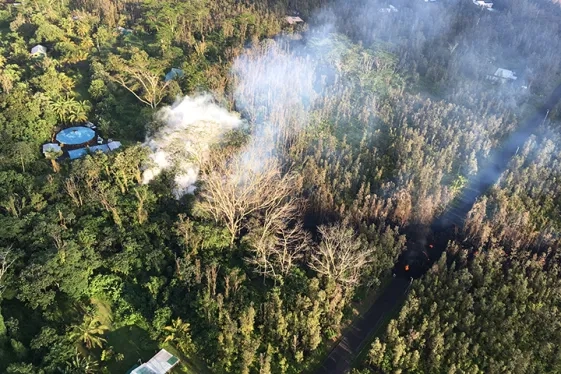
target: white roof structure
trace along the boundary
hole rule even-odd
[[[297,24],[298,23],[302,23],[304,22],[300,17],[296,16],[297,17],[292,16],[288,16],[285,18],[287,22],[291,25]]]
[[[392,5],[388,5],[390,6],[386,8],[381,8],[380,7],[379,12],[383,13],[387,13],[398,12],[398,9]]]
[[[31,50],[31,55],[46,55],[47,53],[47,48],[41,45],[35,45]]]
[[[59,144],[53,143],[47,143],[42,146],[42,151],[45,155],[48,152],[60,152],[61,150],[61,148]]]
[[[132,370],[130,374],[164,374],[166,373],[179,363],[179,359],[164,349],[162,349],[153,357],[147,362]]]
[[[472,0],[474,4],[475,4],[483,8],[487,8],[489,9],[493,7],[493,3],[484,1],[485,0]]]
[[[516,80],[517,78],[514,72],[513,71],[501,68],[498,68],[494,74],[497,78],[505,79]]]
[[[121,147],[122,144],[118,141],[112,141],[108,143],[107,144],[107,145],[111,151],[112,151]]]
[[[120,26],[116,28],[121,34],[125,35],[133,33],[133,30],[131,29],[125,28]]]

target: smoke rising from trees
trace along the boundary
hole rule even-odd
[[[309,41],[296,40],[286,35],[273,40],[269,39],[253,46],[235,60],[232,69],[234,85],[233,93],[236,109],[249,119],[252,127],[252,141],[240,155],[243,159],[256,160],[255,155],[271,157],[279,157],[309,123],[314,104],[324,97],[326,84],[325,74],[322,78],[321,64],[328,60],[333,68],[340,57],[335,49],[330,26],[324,25],[309,32],[312,37]],[[254,164],[250,167],[259,167]]]
[[[219,141],[225,133],[242,125],[243,121],[234,113],[230,112],[214,103],[210,95],[204,95],[196,97],[187,96],[177,101],[171,106],[166,106],[157,112],[156,118],[162,125],[156,132],[148,137],[145,143],[151,150],[150,158],[150,166],[143,172],[143,183],[148,183],[166,169],[174,169],[176,187],[174,191],[177,197],[195,191],[194,183],[196,182],[201,163],[205,159],[211,146]]]
[[[320,97],[327,77],[316,70],[320,61],[329,61],[335,70],[339,57],[326,25],[314,32],[313,44],[309,46],[301,42],[296,45],[287,36],[275,40],[269,39],[246,50],[233,64],[232,71],[234,85],[233,92],[236,108],[250,121],[252,139],[238,155],[249,172],[259,171],[269,158],[275,156],[299,134],[309,121],[309,115],[314,102]],[[200,162],[205,160],[211,146],[217,143],[225,133],[240,126],[242,122],[237,114],[230,112],[214,103],[210,95],[197,97],[185,97],[169,107],[163,107],[156,115],[156,119],[163,125],[144,142],[151,149],[150,160],[152,165],[144,171],[143,182],[148,183],[167,168],[175,171],[176,197],[193,192],[200,168]]]

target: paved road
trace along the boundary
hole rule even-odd
[[[541,107],[520,126],[518,130],[508,137],[500,147],[491,153],[490,157],[481,165],[478,173],[470,181],[453,207],[449,209],[431,225],[431,231],[438,234],[430,258],[431,263],[438,259],[444,250],[453,226],[461,226],[467,214],[479,196],[487,191],[497,180],[500,175],[507,167],[510,160],[533,132],[544,120],[547,115],[557,104],[561,99],[561,85],[559,85]],[[407,279],[396,277],[392,281],[366,313],[355,321],[328,356],[316,374],[343,374],[350,371],[351,364],[356,354],[360,352],[363,346],[369,342],[369,338],[401,302],[408,291],[410,283]]]
[[[343,374],[351,367],[351,363],[356,353],[360,352],[362,348],[369,340],[368,338],[382,325],[390,312],[396,307],[400,305],[400,301],[404,299],[410,285],[410,281],[403,278],[395,277],[389,284],[371,307],[361,317],[357,318],[344,334],[342,338],[323,363],[317,374]]]

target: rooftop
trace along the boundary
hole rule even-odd
[[[112,151],[121,147],[122,144],[118,141],[110,141],[107,145],[110,151]]]
[[[472,0],[474,4],[475,4],[481,7],[486,8],[491,8],[493,7],[493,3],[491,2],[487,2],[483,0]]]
[[[162,349],[153,357],[149,361],[134,369],[130,374],[165,374],[172,368],[179,363],[179,359],[164,349]]]
[[[42,146],[42,151],[44,154],[48,152],[60,152],[61,150],[61,148],[59,144],[53,143],[47,143]]]
[[[291,25],[297,24],[298,23],[302,23],[304,22],[300,17],[296,16],[286,16],[286,21]]]
[[[72,160],[80,158],[86,156],[88,153],[88,149],[86,148],[78,148],[80,149],[70,150],[68,152],[69,158]]]
[[[120,26],[116,28],[122,35],[126,35],[134,33],[132,29],[125,28]]]
[[[165,81],[167,82],[172,80],[181,78],[185,76],[184,72],[181,69],[177,68],[171,68],[169,72],[165,75]]]
[[[101,144],[89,147],[87,147],[71,150],[68,151],[69,158],[73,160],[79,158],[83,157],[90,153],[100,152],[107,153],[121,147],[121,143],[118,141],[112,141],[106,144]]]
[[[46,55],[47,50],[46,47],[43,46],[39,44],[39,45],[34,46],[31,50],[31,55]]]
[[[513,71],[501,68],[498,68],[493,75],[499,78],[506,79],[516,80],[517,78],[514,72]]]

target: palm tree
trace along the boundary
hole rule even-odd
[[[61,97],[54,101],[51,101],[50,104],[53,111],[59,118],[62,122],[66,123],[75,122],[83,122],[87,120],[87,112],[89,109],[89,104],[85,101],[76,101],[73,97],[68,96],[64,97]]]
[[[192,351],[194,347],[192,341],[190,333],[190,324],[182,321],[182,319],[178,317],[177,319],[173,320],[171,325],[164,327],[164,329],[168,335],[167,336],[164,341],[164,343],[168,342],[176,344],[184,353],[188,353]]]
[[[72,360],[66,362],[66,367],[63,369],[59,369],[62,373],[67,374],[93,374],[99,372],[99,363],[93,359],[89,357],[83,357],[77,354]]]
[[[102,324],[99,319],[91,316],[86,316],[82,324],[74,327],[70,334],[70,338],[77,342],[84,343],[87,348],[90,349],[94,347],[98,347],[101,348],[106,341],[102,336],[109,328],[108,326]]]

